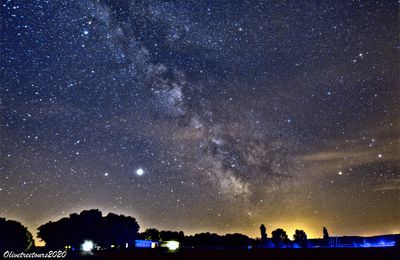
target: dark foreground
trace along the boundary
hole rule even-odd
[[[84,255],[69,253],[67,258],[74,259],[82,258],[91,259],[208,259],[294,259],[349,259],[353,260],[362,259],[400,259],[400,248],[393,248],[327,248],[305,249],[263,249],[241,250],[211,250],[185,249],[174,252],[155,250],[127,250],[103,251],[93,252],[92,255]]]

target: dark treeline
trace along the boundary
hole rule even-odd
[[[252,244],[254,244],[254,240],[245,235],[237,233],[231,234],[222,235],[206,233],[202,233],[198,234],[193,235],[195,236],[190,236],[186,237],[186,239],[183,244],[188,246],[207,247],[246,247]]]
[[[127,216],[110,213],[104,217],[98,209],[84,210],[78,214],[70,214],[69,216],[53,222],[51,221],[39,227],[37,235],[46,245],[47,249],[56,249],[73,248],[78,249],[85,240],[92,240],[95,244],[101,248],[125,248],[128,244],[131,248],[137,239],[146,240],[150,240],[158,242],[175,240],[180,242],[182,247],[187,248],[273,248],[301,247],[305,248],[309,247],[309,240],[306,233],[302,230],[296,230],[291,240],[285,230],[279,228],[271,232],[271,238],[268,238],[265,226],[260,225],[260,237],[255,239],[239,233],[220,235],[213,233],[200,233],[193,235],[186,236],[182,231],[162,231],[152,228],[147,229],[141,233],[139,231],[139,226],[135,218]],[[0,253],[10,249],[19,252],[28,250],[35,245],[31,234],[21,223],[14,221],[0,218]],[[329,242],[329,237],[328,230],[324,227],[322,233],[323,239],[313,239],[313,244],[320,246],[327,246]]]
[[[43,225],[38,228],[38,237],[46,243],[46,247],[53,249],[62,248],[66,246],[70,246],[78,249],[84,240],[91,240],[95,241],[96,245],[106,249],[112,246],[116,248],[125,247],[126,243],[133,245],[136,239],[140,239],[156,241],[168,241],[172,240],[179,241],[182,246],[193,247],[246,247],[253,244],[253,239],[241,234],[233,234],[221,235],[210,233],[202,233],[191,236],[186,236],[182,231],[178,232],[174,231],[162,231],[152,228],[148,229],[139,234],[139,226],[133,217],[128,217],[111,213],[104,217],[100,211],[95,209],[82,211],[79,215],[75,213],[67,217],[54,222],[49,222]]]
[[[82,211],[80,214],[73,213],[67,218],[63,218],[55,222],[49,222],[43,225],[38,228],[38,237],[46,242],[46,247],[54,249],[57,248],[64,248],[66,245],[78,248],[84,240],[90,239],[96,241],[96,244],[102,247],[108,247],[112,245],[120,246],[126,243],[133,243],[138,237],[139,226],[134,217],[132,217],[110,213],[106,216],[104,218],[99,210],[94,209]]]
[[[160,231],[154,228],[150,228],[139,234],[141,239],[156,241],[165,241],[174,240],[180,242],[182,246],[189,247],[246,247],[249,245],[253,244],[254,240],[245,235],[236,233],[234,234],[219,235],[214,233],[204,232],[206,233],[200,233],[193,235],[185,236],[182,231],[178,232],[174,231]]]

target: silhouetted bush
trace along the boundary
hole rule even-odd
[[[146,240],[159,241],[160,239],[160,231],[154,228],[148,228],[150,229],[146,229],[142,234],[141,232],[141,238]]]
[[[275,247],[280,248],[281,248],[288,245],[290,241],[286,233],[287,232],[280,228],[278,228],[272,232],[272,237],[271,239],[275,246]]]
[[[307,248],[308,246],[308,242],[306,233],[302,230],[297,230],[296,228],[295,233],[293,236],[295,244],[296,242],[300,247],[304,248]]]

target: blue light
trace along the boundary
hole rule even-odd
[[[150,240],[135,240],[135,247],[140,248],[153,248],[157,247],[158,243],[159,242],[155,242]]]
[[[376,246],[379,247],[390,247],[395,246],[395,242],[393,241],[380,241],[378,245]]]
[[[393,241],[384,241],[382,240],[377,243],[365,243],[358,246],[366,248],[373,247],[391,247],[395,246],[395,242]],[[355,247],[357,247],[356,245]]]

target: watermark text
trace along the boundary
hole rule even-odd
[[[58,250],[56,251],[49,251],[46,253],[34,253],[36,252],[29,253],[19,252],[21,253],[16,253],[12,251],[5,251],[3,255],[4,258],[65,258],[67,254],[67,251],[64,251]]]

